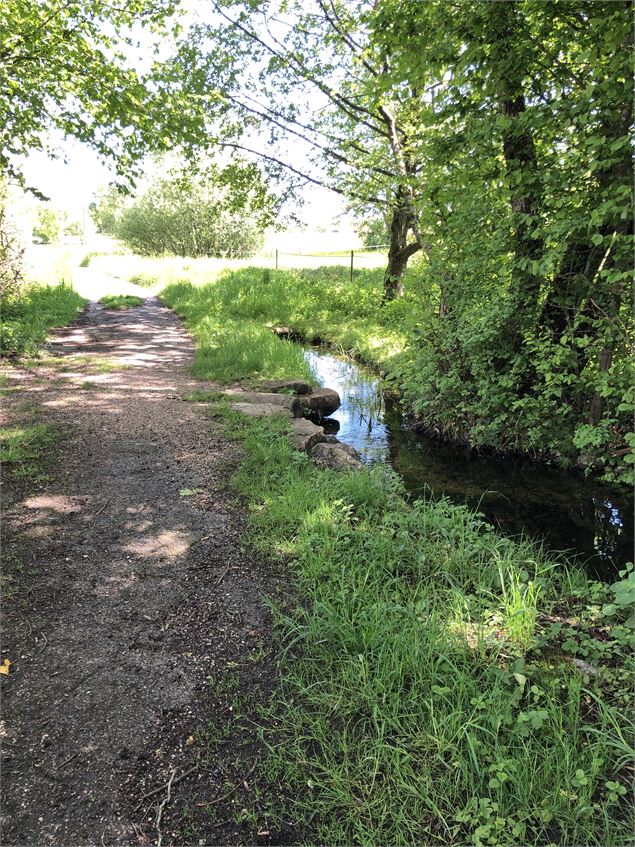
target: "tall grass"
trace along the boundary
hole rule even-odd
[[[444,501],[405,503],[397,476],[381,467],[351,475],[317,470],[304,454],[292,452],[285,437],[286,423],[247,421],[231,414],[229,431],[244,441],[247,454],[233,484],[251,503],[251,544],[291,559],[298,583],[295,602],[277,612],[283,689],[263,720],[271,739],[269,771],[272,793],[284,786],[291,799],[283,817],[306,829],[312,842],[334,844],[577,844],[627,844],[632,830],[628,806],[610,785],[625,787],[630,773],[627,759],[629,720],[600,681],[587,679],[546,636],[538,618],[572,603],[584,609],[592,589],[583,572],[546,558],[536,546],[501,537],[467,509]],[[578,600],[564,593],[575,583]]]
[[[188,283],[180,283],[168,287],[162,293],[162,300],[184,319],[186,325],[191,331],[197,343],[193,373],[200,378],[209,378],[224,382],[249,379],[288,377],[313,379],[310,368],[304,358],[302,349],[293,343],[279,338],[265,326],[263,321],[254,319],[254,313],[261,316],[269,303],[261,302],[253,305],[248,316],[241,314],[239,298],[231,309],[226,307],[225,288],[217,284],[195,287]]]
[[[71,323],[87,302],[66,283],[45,286],[33,283],[24,286],[0,302],[0,314],[2,322],[0,341],[0,354],[5,357],[23,354],[32,354],[38,351],[46,341],[50,329]]]
[[[213,281],[202,285],[187,277],[185,281],[169,285],[161,292],[162,299],[179,313],[186,315],[193,309],[237,321],[254,321],[264,326],[287,325],[309,340],[324,340],[381,367],[388,368],[392,360],[408,345],[413,327],[420,318],[422,295],[417,277],[412,278],[408,296],[379,309],[382,292],[382,276],[379,270],[358,271],[353,285],[339,268],[325,268],[314,270],[264,270],[260,268],[247,268],[220,272]]]

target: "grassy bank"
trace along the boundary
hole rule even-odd
[[[2,334],[0,348],[0,356],[13,357],[23,354],[34,354],[43,346],[51,329],[71,323],[85,305],[86,301],[74,291],[72,287],[64,283],[57,285],[41,285],[33,283],[23,286],[0,303],[0,308],[2,319]]]
[[[263,730],[271,745],[263,797],[288,797],[284,808],[254,809],[255,818],[280,816],[313,842],[336,844],[627,844],[633,832],[627,793],[632,774],[630,707],[633,634],[628,621],[634,582],[627,573],[613,586],[590,582],[582,571],[545,557],[538,548],[501,537],[469,510],[443,502],[405,503],[398,478],[385,468],[346,474],[317,470],[305,455],[290,450],[284,421],[256,421],[226,412],[228,434],[243,441],[246,456],[233,484],[251,507],[251,543],[264,554],[282,556],[296,579],[296,591],[286,607],[277,611],[282,689],[262,717]],[[334,314],[321,309],[317,286],[292,287],[287,276],[246,270],[199,289],[185,283],[168,287],[162,298],[182,316],[197,341],[196,374],[221,381],[302,374],[303,362],[292,357],[294,348],[267,331],[266,324],[290,324],[306,335],[320,335]],[[355,341],[365,356],[386,363],[399,354],[405,333],[364,317],[364,297],[372,298],[375,281],[357,287],[357,318],[342,293],[340,343]],[[384,314],[394,316],[408,308],[405,300]],[[333,281],[331,309],[338,285]]]
[[[321,471],[287,445],[286,422],[255,421],[229,415],[228,431],[245,444],[245,460],[233,484],[251,505],[251,543],[263,552],[286,558],[297,580],[297,595],[287,609],[278,611],[282,689],[263,721],[265,732],[273,737],[268,771],[269,793],[293,797],[280,814],[319,844],[627,844],[633,832],[626,795],[632,774],[630,708],[632,630],[624,625],[633,591],[632,577],[611,587],[588,581],[583,572],[544,557],[536,547],[503,538],[466,509],[443,502],[404,503],[397,478],[384,468],[349,474]]]
[[[252,321],[259,326],[289,326],[305,339],[326,341],[388,372],[398,356],[406,350],[410,339],[417,328],[417,311],[414,307],[415,302],[422,300],[413,275],[407,296],[380,309],[382,274],[380,270],[358,271],[351,286],[344,268],[324,268],[318,270],[281,271],[253,268],[224,272],[214,283],[196,286],[187,281],[167,286],[161,293],[161,298],[194,327],[200,326],[200,317],[206,315],[233,321]]]
[[[610,379],[601,382],[593,355],[586,364],[558,352],[558,346],[543,338],[533,338],[529,330],[521,360],[512,366],[495,347],[495,321],[490,313],[476,308],[459,313],[440,315],[438,282],[424,265],[413,264],[407,274],[404,297],[381,307],[382,277],[381,270],[356,270],[352,284],[345,267],[326,267],[315,270],[268,270],[249,268],[216,274],[215,282],[194,288],[186,283],[171,284],[165,291],[166,301],[185,314],[195,309],[230,320],[289,326],[306,339],[326,341],[378,367],[390,384],[398,389],[407,407],[424,423],[454,440],[498,451],[520,451],[567,467],[579,463],[602,473],[607,480],[629,482],[633,469],[632,396],[632,364],[622,350],[611,366]],[[589,405],[593,397],[602,397],[603,418],[589,425]],[[186,273],[184,279],[197,281]]]

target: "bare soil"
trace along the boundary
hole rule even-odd
[[[242,544],[244,516],[225,485],[240,457],[217,423],[183,396],[201,385],[189,376],[193,345],[174,315],[151,297],[143,307],[112,313],[93,303],[74,325],[56,334],[49,351],[62,359],[44,368],[11,371],[20,398],[34,401],[62,436],[49,460],[49,479],[37,484],[4,483],[3,548],[15,572],[5,610],[3,655],[12,661],[10,676],[2,678],[4,747],[2,821],[3,843],[17,845],[219,844],[284,843],[292,837],[241,811],[253,807],[255,789],[264,769],[264,755],[255,730],[237,714],[267,696],[272,676],[270,618],[264,597],[277,593],[280,579],[270,563],[255,561]],[[6,403],[9,418],[17,401],[12,393]],[[112,370],[100,374],[99,363],[111,363]]]

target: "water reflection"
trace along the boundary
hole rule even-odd
[[[523,534],[544,539],[550,550],[569,552],[586,560],[590,571],[605,578],[611,578],[619,567],[633,558],[633,508],[628,493],[617,488],[523,460],[474,455],[471,451],[443,444],[422,434],[410,431],[397,405],[384,398],[377,378],[363,367],[318,350],[307,350],[305,356],[322,383],[337,390],[342,398],[342,406],[333,417],[339,425],[338,438],[356,447],[366,463],[388,462],[398,472],[412,496],[434,493],[479,510],[504,533],[517,536]]]

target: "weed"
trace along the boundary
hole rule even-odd
[[[184,400],[190,402],[210,403],[219,401],[223,399],[224,395],[219,391],[197,389],[184,395]]]

